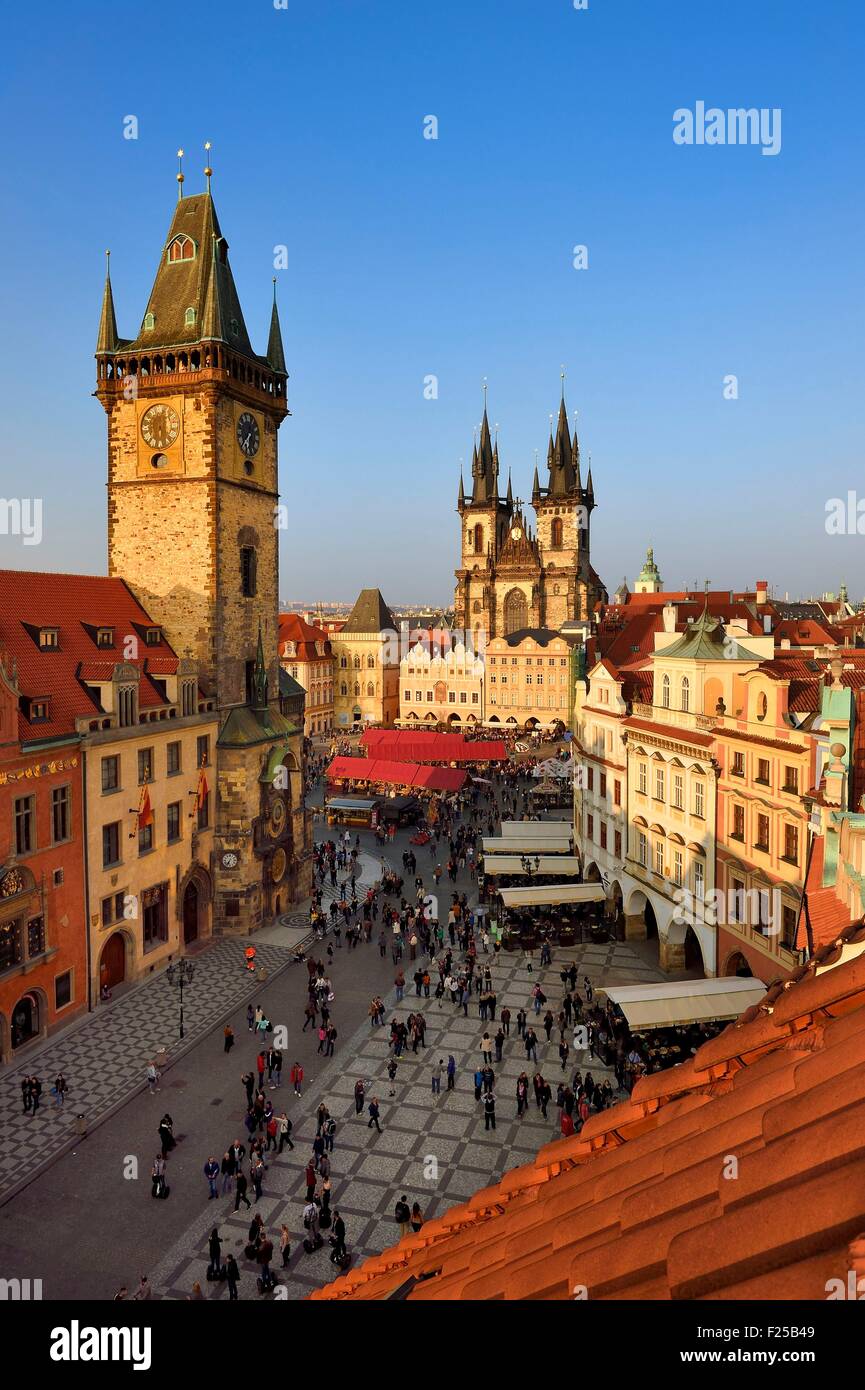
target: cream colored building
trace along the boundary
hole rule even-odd
[[[304,711],[304,731],[307,736],[332,732],[334,712],[334,660],[330,637],[326,632],[309,624],[297,613],[281,613],[279,619],[279,657],[281,666],[306,692]]]
[[[399,722],[404,727],[445,724],[453,726],[473,725],[483,722],[484,668],[482,658],[449,630],[441,629],[425,633],[416,640],[400,663],[400,701]]]
[[[399,718],[399,637],[393,616],[377,588],[362,591],[346,623],[332,639],[334,663],[334,726],[336,730],[347,730],[357,725],[378,725],[392,728]]]
[[[524,629],[509,635],[488,640],[485,653],[485,678],[484,721],[486,726],[525,729],[567,727],[570,715],[572,672],[572,644],[562,635],[547,629]]]
[[[76,720],[78,730],[86,735],[83,747],[87,849],[87,888],[90,929],[90,970],[94,1000],[103,984],[109,987],[143,978],[212,933],[213,868],[212,861],[215,782],[214,755],[219,725],[212,701],[199,695],[196,663],[181,659],[174,674],[162,675],[166,699],[153,701],[151,684],[134,663],[118,663],[101,682],[88,678],[88,685],[98,690],[101,714]],[[148,798],[153,824],[141,827],[138,819]],[[208,786],[203,796],[202,772]]]

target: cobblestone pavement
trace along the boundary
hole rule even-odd
[[[545,1121],[533,1102],[521,1122],[516,1119],[516,1080],[522,1069],[534,1074],[516,1033],[515,1014],[521,1006],[531,1013],[530,989],[539,978],[555,1014],[561,995],[561,960],[576,960],[581,977],[588,974],[597,990],[608,984],[662,980],[661,972],[636,954],[626,943],[605,943],[554,952],[552,968],[528,970],[522,954],[480,957],[491,965],[499,1009],[506,1003],[512,1011],[511,1035],[496,1071],[497,1128],[486,1132],[481,1104],[475,1101],[472,1077],[484,1028],[474,999],[467,1018],[449,1002],[420,1001],[427,1021],[427,1048],[401,1058],[392,1098],[387,1077],[389,1028],[364,1025],[347,1041],[293,1114],[295,1150],[271,1157],[259,1210],[276,1245],[282,1222],[292,1231],[292,1252],[288,1269],[280,1272],[285,1297],[296,1300],[335,1277],[327,1243],[310,1257],[303,1252],[301,1215],[305,1199],[304,1171],[315,1132],[314,1112],[323,1098],[338,1124],[332,1161],[333,1207],[342,1213],[354,1263],[395,1243],[399,1233],[392,1216],[396,1200],[405,1192],[410,1204],[417,1199],[428,1218],[436,1215],[530,1158],[560,1131],[554,1100]],[[233,1195],[206,1209],[150,1275],[155,1293],[168,1299],[185,1298],[196,1278],[211,1298],[228,1298],[225,1285],[206,1285],[207,1237],[215,1221],[224,1240],[223,1254],[234,1253],[241,1271],[240,1297],[257,1298],[256,1267],[243,1257],[251,1212],[233,1213]],[[352,1090],[360,1077],[380,1099],[382,1134],[368,1128],[366,1112],[356,1117]],[[550,1045],[534,1019],[539,1038],[538,1061],[554,1092],[561,1074],[556,1029]],[[431,1064],[452,1052],[458,1065],[455,1091],[431,1095]],[[403,1018],[417,1006],[410,962],[404,962],[409,989],[401,1005],[390,993],[388,1019],[397,1011]],[[600,1080],[609,1072],[587,1055],[571,1050],[568,1079],[578,1065]]]
[[[243,952],[251,942],[256,948],[256,965],[271,975],[289,965],[296,933],[284,945],[274,941],[272,927],[249,937],[217,938],[194,957],[196,970],[192,985],[184,991],[184,1040],[178,1038],[179,1008],[178,992],[161,973],[27,1052],[22,1064],[0,1072],[0,1203],[57,1159],[78,1137],[76,1115],[84,1114],[88,1132],[144,1088],[146,1064],[163,1045],[171,1059],[190,1049],[211,1029],[261,988],[259,979],[247,972]],[[37,1115],[23,1114],[21,1081],[26,1074],[37,1074],[44,1087]],[[70,1088],[63,1108],[55,1109],[49,1091],[57,1072],[62,1071]],[[378,876],[379,862],[372,854],[360,854],[361,882],[364,887]],[[308,906],[290,915],[309,927]],[[328,903],[333,894],[328,884],[323,895]]]

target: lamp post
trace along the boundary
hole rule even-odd
[[[195,972],[195,964],[183,957],[179,962],[173,963],[167,967],[166,974],[170,986],[179,988],[180,1015],[179,1026],[179,1036],[183,1040],[184,1034],[183,991],[185,985],[190,985]]]
[[[521,856],[521,866],[524,873],[531,879],[533,875],[539,870],[540,860],[536,854],[533,861],[530,856]]]

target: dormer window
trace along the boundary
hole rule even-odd
[[[143,327],[145,331],[149,331],[155,329],[155,315],[150,310],[145,314]]]
[[[183,234],[178,234],[169,244],[166,251],[166,260],[170,264],[191,260],[195,258],[195,243],[191,238]]]
[[[146,629],[145,638],[146,645],[151,646],[155,646],[160,644],[162,635],[160,627],[150,627]]]
[[[44,627],[39,629],[39,645],[40,649],[46,651],[59,649],[59,629],[55,628]]]
[[[49,718],[49,701],[46,699],[32,699],[29,704],[29,722],[33,723],[38,722],[46,722]]]
[[[118,690],[117,703],[118,724],[122,727],[129,727],[137,723],[137,690],[135,686],[122,687]]]
[[[114,642],[114,629],[109,627],[102,627],[97,630],[96,643],[97,647],[103,649],[108,649],[113,648]]]
[[[194,307],[188,307],[185,312],[185,323],[188,327],[194,325],[196,321],[196,311]]]
[[[239,331],[239,325],[236,319],[232,318],[230,322],[230,331],[232,336],[237,338]]]

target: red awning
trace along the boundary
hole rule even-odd
[[[439,762],[468,763],[494,761],[506,761],[508,756],[506,744],[503,740],[468,740],[462,734],[427,731],[374,729],[364,731],[360,742],[371,756],[418,763]]]
[[[360,758],[341,756],[333,759],[326,772],[326,780],[330,782],[338,780],[349,779],[399,786],[415,786],[432,790],[457,791],[464,785],[467,775],[464,771],[452,768],[422,766],[414,763],[376,758]]]

